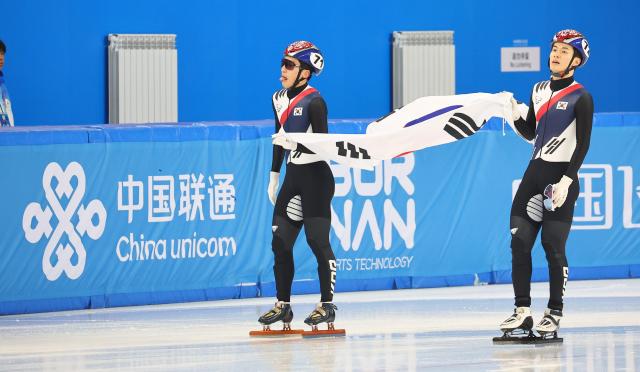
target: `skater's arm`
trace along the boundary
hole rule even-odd
[[[521,117],[520,119],[514,121],[514,125],[523,138],[531,142],[535,137],[536,120],[535,116],[533,103],[530,98],[529,108],[527,114],[526,119]]]
[[[592,126],[594,108],[592,96],[586,91],[578,100],[575,107],[576,125],[576,146],[573,154],[570,160],[566,175],[567,176],[575,180],[577,179],[577,173],[583,162],[589,148]]]
[[[281,146],[273,145],[273,153],[271,171],[274,172],[279,173],[284,159],[285,151]],[[274,113],[275,125],[275,132],[273,133],[278,133],[281,127],[275,108],[272,102],[272,108]]]
[[[328,124],[327,122],[328,112],[326,104],[322,97],[315,97],[309,104],[309,116],[312,128],[313,133],[328,133]]]

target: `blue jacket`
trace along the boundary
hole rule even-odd
[[[11,107],[11,103],[8,91],[4,80],[4,76],[1,70],[0,73],[0,126],[13,126],[14,122],[13,115]]]

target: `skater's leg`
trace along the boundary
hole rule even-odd
[[[299,234],[300,228],[292,224],[282,217],[275,216],[273,223],[274,229],[272,241],[272,248],[274,255],[274,275],[276,283],[277,301],[289,302],[290,300],[292,282],[294,277],[295,266],[293,259],[293,247],[298,234]]]
[[[335,257],[329,242],[330,219],[321,217],[305,218],[305,232],[307,241],[315,256],[318,264],[318,272],[321,294],[321,302],[331,302],[333,298],[336,276],[336,264]]]
[[[563,307],[563,297],[568,277],[568,264],[565,252],[565,246],[572,223],[559,221],[544,221],[542,228],[542,244],[544,248],[548,264],[550,296],[547,308],[562,311]]]
[[[277,197],[272,224],[272,248],[274,255],[274,273],[276,284],[277,299],[286,303],[290,302],[291,288],[295,270],[293,258],[293,247],[302,226],[302,212],[300,204],[300,198],[295,183],[296,174],[288,168],[288,172],[286,176],[281,190]]]
[[[571,186],[565,203],[554,211],[545,211],[542,229],[541,239],[545,252],[549,270],[549,279],[550,295],[548,305],[549,309],[562,311],[563,307],[563,298],[568,278],[568,264],[566,256],[566,243],[569,235],[572,222],[575,203],[579,194],[579,182],[574,182]]]
[[[511,242],[512,260],[512,279],[515,297],[515,307],[530,307],[531,303],[530,291],[530,287],[532,271],[532,261],[531,252],[539,229],[539,225],[519,216],[511,216],[511,222],[510,222],[512,234]]]
[[[530,309],[531,302],[530,291],[530,285],[532,270],[532,262],[531,253],[542,219],[542,196],[539,192],[534,175],[535,168],[531,162],[517,191],[512,204],[510,220],[512,267],[512,280],[516,307],[512,315],[500,324],[500,329],[506,333],[517,329],[529,331],[533,325]]]
[[[532,162],[527,170],[518,189],[512,204],[510,221],[512,264],[512,281],[514,290],[516,307],[529,307],[531,303],[530,292],[530,286],[532,270],[532,263],[531,252],[542,221],[543,213],[542,197],[534,175],[537,171],[535,166]]]
[[[302,189],[302,205],[305,212],[304,224],[307,241],[314,254],[318,264],[318,271],[321,293],[321,302],[332,302],[336,277],[336,263],[334,254],[330,245],[329,238],[331,223],[330,203],[334,193],[335,185],[332,173],[327,164],[323,162],[308,166],[309,174],[306,178],[307,182]]]

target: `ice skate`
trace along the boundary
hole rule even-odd
[[[541,333],[542,336],[536,336],[533,332],[533,320],[529,307],[519,307],[515,309],[514,314],[505,320],[500,326],[501,331],[504,332],[502,336],[493,338],[493,342],[497,344],[538,344],[562,342],[562,338],[552,337],[546,337]],[[544,319],[536,327],[539,333],[538,327],[543,323],[547,326],[544,320],[547,316],[546,314]]]
[[[547,308],[541,321],[536,325],[535,330],[539,333],[542,338],[547,339],[557,339],[557,331],[560,329],[559,324],[562,317],[562,311]]]
[[[303,330],[292,330],[290,324],[293,318],[293,313],[290,304],[282,301],[277,301],[273,308],[262,315],[258,320],[263,326],[262,331],[251,331],[249,336],[271,336],[294,335],[300,334]],[[269,327],[274,323],[282,320],[283,324],[283,330],[273,330]]]
[[[500,330],[506,333],[521,334],[523,333],[527,335],[533,326],[533,319],[529,307],[517,307],[512,315],[500,324]]]
[[[335,329],[334,325],[335,315],[335,311],[338,308],[332,303],[328,302],[318,303],[316,307],[304,321],[306,324],[311,326],[312,330],[310,331],[305,331],[302,333],[303,337],[332,336],[344,336],[346,332],[344,329]],[[319,330],[317,326],[321,323],[327,323],[327,330]]]
[[[500,324],[500,329],[504,334],[500,337],[494,337],[493,342],[502,342],[515,343],[535,336],[532,331],[533,325],[533,320],[529,307],[516,307],[513,314]]]

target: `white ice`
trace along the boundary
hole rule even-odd
[[[240,370],[246,372],[263,371],[420,371],[424,370],[469,371],[634,371],[640,363],[640,279],[569,282],[560,336],[564,338],[564,344],[543,346],[521,345],[493,345],[491,338],[500,334],[496,326],[512,312],[512,287],[504,285],[345,293],[336,293],[335,302],[339,307],[336,326],[347,330],[347,337],[318,339],[286,338],[250,338],[248,332],[258,328],[257,317],[273,305],[274,299],[265,298],[77,311],[0,317],[0,371],[33,370]],[[293,328],[304,328],[303,319],[313,309],[317,294],[292,297],[295,316]],[[546,305],[547,283],[535,283],[532,290],[534,319],[539,319]]]

